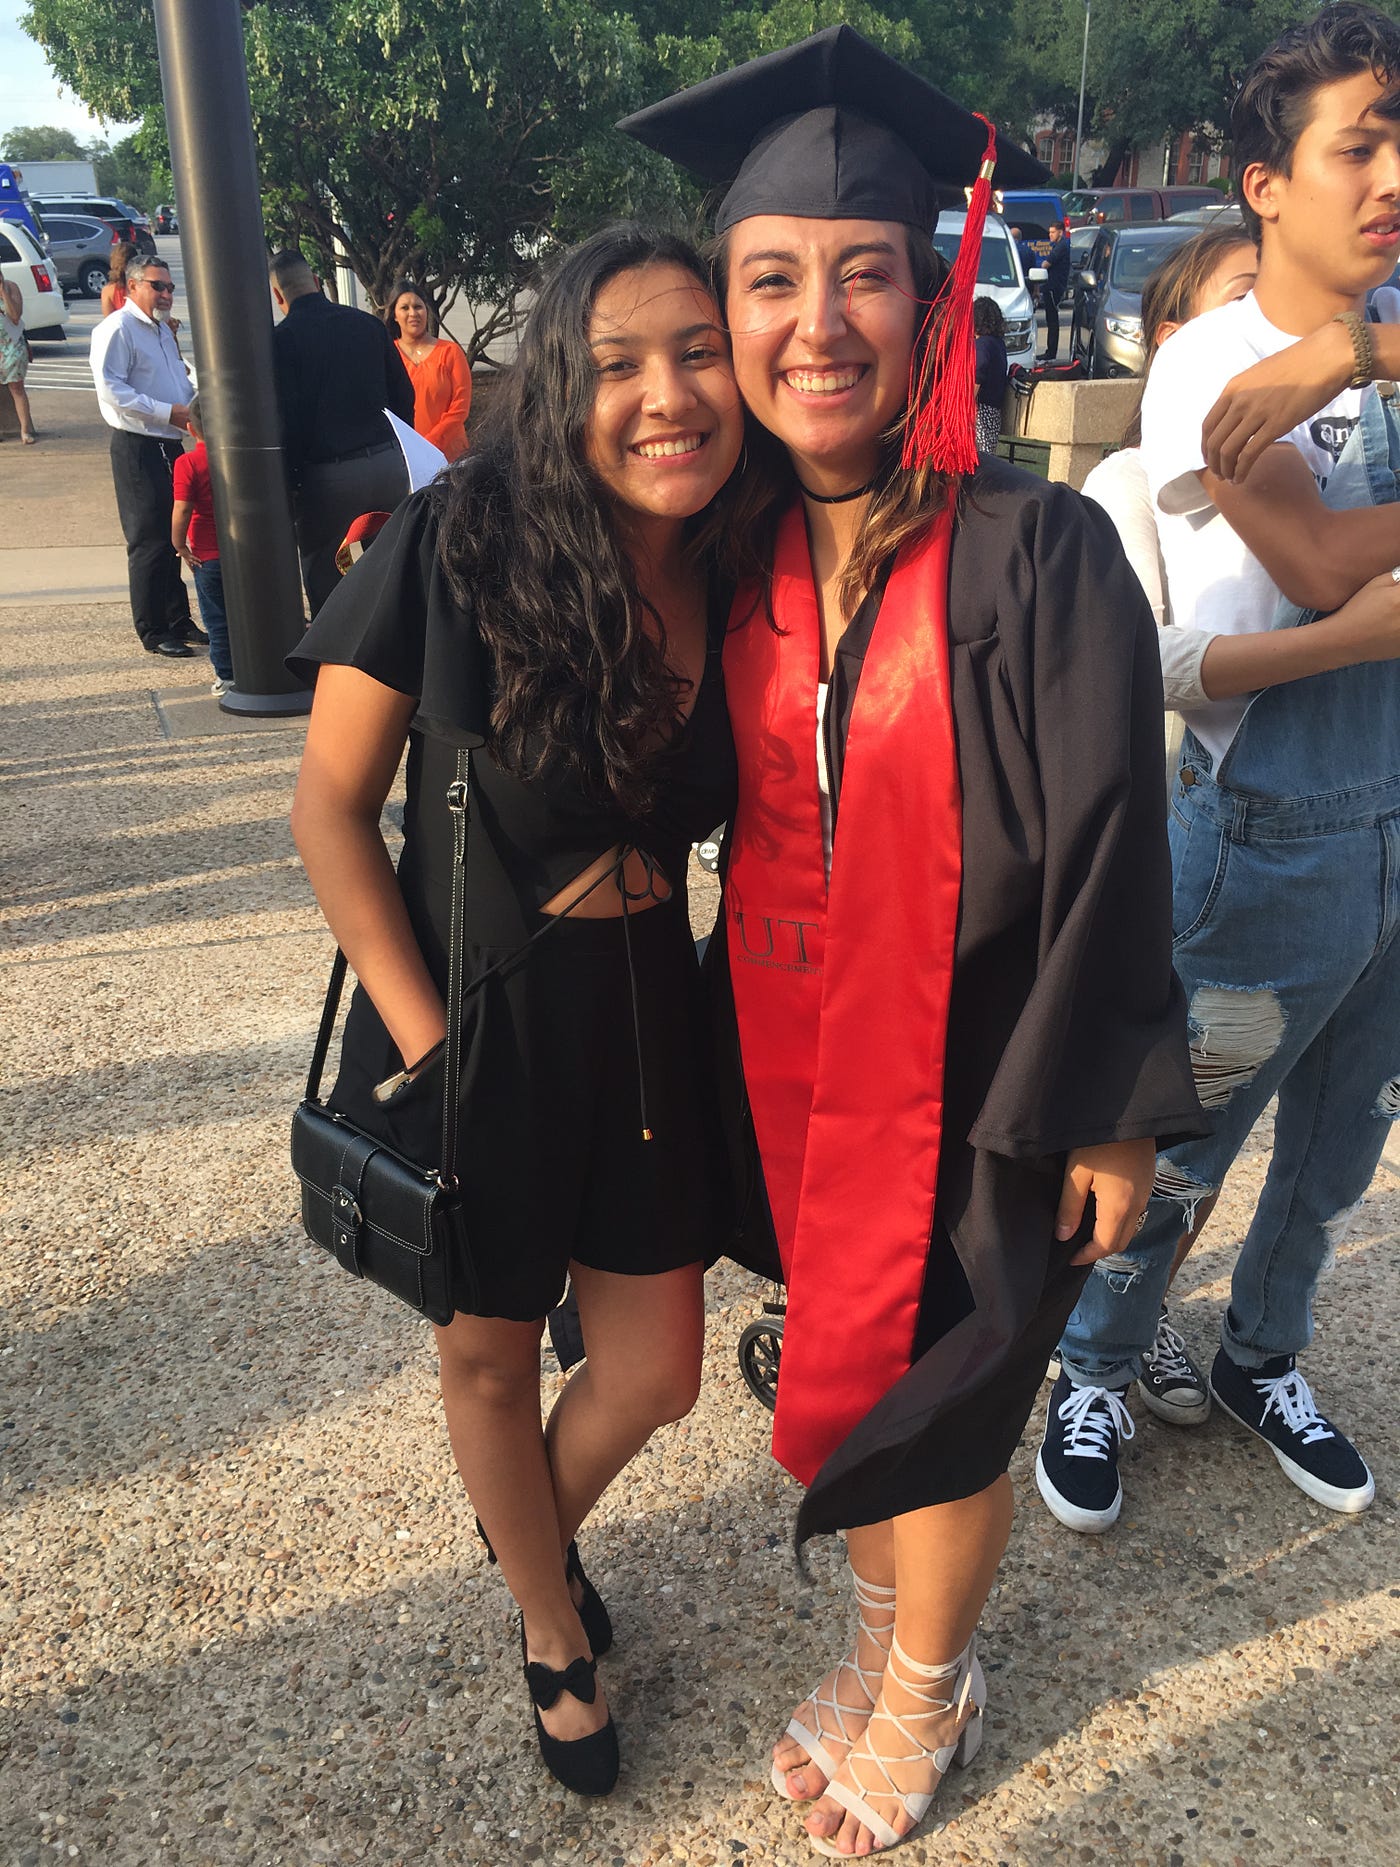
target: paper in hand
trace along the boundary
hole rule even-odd
[[[384,411],[403,454],[408,472],[410,491],[416,491],[430,484],[449,463],[443,452],[386,408]]]

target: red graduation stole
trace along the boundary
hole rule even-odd
[[[744,1073],[789,1295],[773,1442],[774,1455],[804,1484],[910,1365],[929,1247],[941,1145],[944,1059],[961,875],[961,805],[952,712],[947,623],[950,511],[896,558],[862,670],[845,753],[830,887],[825,879],[815,745],[820,624],[801,503],[780,521],[774,567],[775,633],[750,589],[739,593],[724,651],[726,693],[738,752],[740,784],[725,891],[725,922]]]

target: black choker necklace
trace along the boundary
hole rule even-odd
[[[812,491],[799,481],[799,487],[804,497],[818,503],[829,505],[835,505],[850,502],[866,495],[873,491],[877,481],[873,479],[863,485],[853,490],[834,495],[823,495]]]

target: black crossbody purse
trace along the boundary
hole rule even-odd
[[[454,828],[443,1071],[442,1133],[439,1166],[428,1166],[405,1157],[320,1100],[320,1087],[347,969],[345,955],[337,949],[303,1098],[293,1116],[290,1159],[301,1186],[301,1221],[309,1238],[333,1255],[350,1275],[378,1284],[432,1322],[446,1326],[456,1313],[477,1314],[480,1297],[456,1172],[464,995],[511,965],[560,924],[610,876],[621,877],[632,844],[620,846],[615,864],[584,886],[574,898],[516,950],[493,963],[467,986],[463,980],[466,867],[470,805],[470,751],[460,746],[447,798]],[[629,894],[622,886],[622,918],[630,965]]]
[[[478,1291],[456,1174],[462,1029],[464,916],[470,773],[470,751],[459,748],[455,778],[447,791],[453,834],[446,1038],[444,1042],[441,1159],[435,1167],[409,1160],[320,1101],[320,1087],[347,969],[344,953],[336,952],[303,1100],[294,1114],[291,1135],[291,1163],[301,1186],[301,1217],[306,1233],[352,1275],[381,1286],[430,1321],[447,1326],[458,1312],[475,1313]]]

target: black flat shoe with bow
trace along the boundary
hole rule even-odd
[[[521,1650],[541,1757],[552,1776],[566,1788],[580,1795],[601,1796],[610,1793],[617,1781],[620,1766],[616,1728],[611,1715],[601,1729],[575,1740],[557,1739],[545,1729],[539,1711],[550,1709],[564,1691],[587,1705],[596,1701],[596,1659],[577,1658],[561,1671],[529,1659],[523,1617],[521,1621]]]

